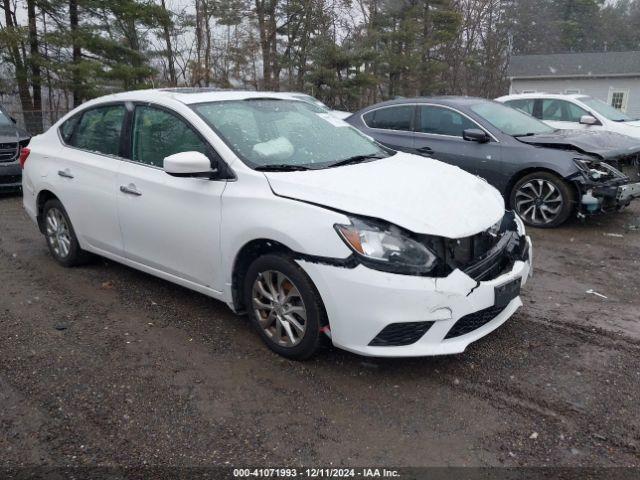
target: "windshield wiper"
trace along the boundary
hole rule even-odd
[[[383,156],[379,154],[372,154],[368,155],[358,155],[347,158],[343,160],[338,161],[329,165],[329,168],[342,166],[360,163],[364,162],[368,160],[379,159],[387,158],[387,156]]]
[[[270,165],[264,165],[253,168],[257,171],[270,172],[280,172],[303,171],[311,170],[311,169],[302,165],[286,164],[274,164]]]
[[[517,138],[521,137],[534,136],[536,135],[536,133],[530,132],[521,134],[513,135],[513,137]]]

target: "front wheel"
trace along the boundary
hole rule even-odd
[[[574,209],[575,197],[570,185],[555,175],[548,172],[533,172],[521,178],[514,186],[510,195],[510,205],[527,225],[540,228],[551,228],[559,226],[567,220]]]
[[[283,255],[268,254],[258,258],[249,267],[244,283],[244,300],[247,311],[259,334],[270,349],[279,354],[288,358],[300,360],[308,358],[314,354],[319,344],[321,326],[326,321],[321,299],[310,279],[294,261]]]

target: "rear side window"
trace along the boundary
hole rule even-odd
[[[511,100],[504,103],[511,107],[522,111],[530,115],[534,115],[534,107],[535,99],[520,99],[516,100]]]
[[[206,145],[188,124],[180,118],[166,111],[157,108],[146,106],[138,106],[135,111],[132,150],[132,160],[152,166],[162,167],[165,157],[178,153],[190,151],[196,151],[204,154],[208,154]]]
[[[72,123],[74,119],[71,119],[64,124],[61,133],[65,139],[65,131],[69,136],[67,142],[70,145],[78,148],[107,155],[119,155],[120,139],[125,112],[124,105],[108,105],[110,106],[99,107],[88,110],[83,113],[76,125]]]
[[[478,125],[460,113],[449,109],[435,106],[420,106],[420,123],[417,131],[423,133],[462,137],[464,129],[479,129]]]
[[[412,131],[412,122],[415,110],[414,106],[402,105],[404,106],[398,106],[381,108],[362,115],[366,125],[370,128],[405,131]]]

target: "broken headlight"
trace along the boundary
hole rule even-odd
[[[590,180],[595,181],[606,180],[618,176],[622,176],[622,174],[606,163],[590,159],[578,158],[574,158],[574,162],[583,174]]]
[[[437,264],[437,258],[435,254],[421,243],[411,238],[398,227],[394,225],[368,221],[358,218],[351,218],[351,225],[335,224],[336,230],[345,242],[361,259],[366,264],[374,268],[390,271],[412,272],[418,274],[431,272]]]

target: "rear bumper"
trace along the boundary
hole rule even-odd
[[[511,270],[490,281],[477,282],[460,270],[456,270],[445,278],[435,278],[400,275],[373,270],[360,265],[352,269],[302,261],[298,262],[312,279],[324,302],[330,324],[332,342],[335,346],[362,355],[384,357],[426,356],[461,353],[471,343],[486,335],[504,323],[522,304],[519,296],[512,299],[502,308],[494,309],[496,288],[516,280],[525,285],[531,271],[532,246],[530,241],[527,237],[528,258],[524,261],[516,261]],[[408,328],[425,322],[431,322],[426,331],[413,343],[400,346],[376,346],[371,344],[388,325],[406,323]],[[458,321],[470,322],[472,328],[460,329],[458,324],[458,334],[450,335]]]

